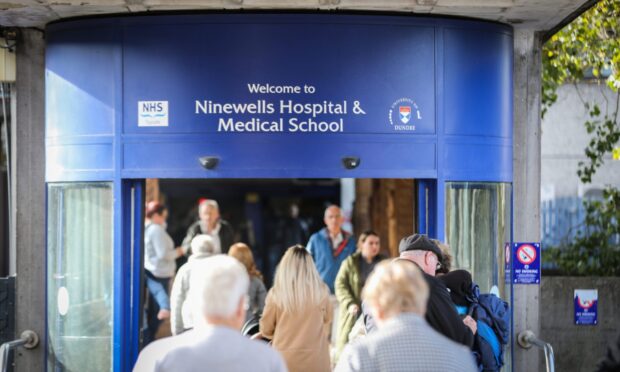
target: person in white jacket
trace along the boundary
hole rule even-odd
[[[192,269],[198,265],[198,263],[211,256],[215,253],[216,248],[212,237],[205,234],[200,234],[193,238],[191,242],[191,255],[186,263],[180,267],[173,283],[171,294],[171,331],[173,335],[177,335],[189,329],[193,328],[193,323],[191,311],[191,305],[188,299],[188,295],[190,288],[190,280],[192,273]]]
[[[166,222],[168,213],[166,207],[158,202],[153,201],[148,203],[146,208],[145,243],[145,258],[144,263],[147,287],[149,292],[147,311],[147,327],[144,331],[144,345],[153,341],[162,320],[170,317],[170,303],[168,295],[169,280],[173,277],[176,269],[175,259],[183,253],[181,247],[175,248],[173,240],[166,232]]]
[[[134,367],[133,372],[192,372],[196,371],[257,372],[287,372],[286,366],[283,359],[279,353],[262,341],[252,340],[243,336],[240,331],[245,318],[249,277],[245,268],[234,258],[224,255],[216,255],[197,262],[191,277],[189,295],[194,323],[193,329],[176,336],[161,339],[152,343],[142,350]]]

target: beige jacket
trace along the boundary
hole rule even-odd
[[[293,313],[285,313],[275,305],[271,297],[271,290],[267,295],[263,315],[260,321],[260,332],[264,337],[272,340],[273,347],[282,354],[290,372],[324,372],[331,371],[328,336],[333,315],[333,310],[326,286],[325,296],[319,305],[308,306]]]

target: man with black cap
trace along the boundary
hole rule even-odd
[[[414,234],[402,239],[399,245],[400,258],[409,261],[419,266],[424,273],[424,277],[429,287],[430,291],[425,318],[431,327],[448,338],[471,348],[474,342],[474,335],[477,330],[476,322],[470,316],[460,319],[444,283],[435,278],[436,270],[441,267],[442,253],[439,247],[423,234]],[[369,312],[362,303],[365,324],[367,333],[374,331],[375,327],[374,322]]]

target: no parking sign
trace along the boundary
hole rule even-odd
[[[513,284],[540,284],[540,243],[513,243]]]

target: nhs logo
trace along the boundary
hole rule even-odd
[[[157,127],[168,126],[168,101],[138,101],[138,127]]]

